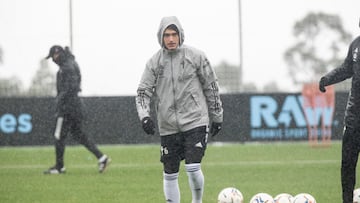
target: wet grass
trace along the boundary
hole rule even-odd
[[[65,159],[67,173],[60,175],[43,175],[43,171],[53,164],[55,155],[53,147],[0,147],[0,203],[29,202],[45,203],[52,202],[124,202],[137,203],[148,202],[155,203],[164,202],[162,187],[162,166],[159,160],[159,145],[104,145],[99,148],[112,158],[112,163],[106,172],[100,175],[97,170],[97,160],[81,146],[70,146],[66,148]],[[333,142],[330,147],[322,147],[314,148],[305,143],[300,143],[214,144],[209,145],[202,166],[205,177],[204,203],[217,202],[217,195],[220,190],[226,187],[231,186],[238,188],[243,194],[247,203],[255,193],[264,192],[274,195],[285,192],[294,195],[304,192],[312,194],[319,203],[341,202],[340,171],[340,157],[341,143]],[[179,180],[181,192],[182,202],[191,202],[191,193],[189,189],[186,175],[182,164]]]

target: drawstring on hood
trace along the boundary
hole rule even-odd
[[[165,46],[163,42],[163,38],[164,32],[167,27],[171,25],[175,25],[177,27],[179,34],[179,46],[181,46],[183,44],[184,40],[184,31],[179,21],[176,16],[168,16],[170,17],[165,17],[161,20],[157,35],[158,39],[158,41],[161,47],[164,48]]]

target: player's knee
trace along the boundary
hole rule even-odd
[[[180,163],[170,162],[166,162],[168,163],[164,163],[164,172],[168,174],[178,173],[179,171]]]

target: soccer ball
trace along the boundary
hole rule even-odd
[[[251,198],[250,203],[274,203],[274,200],[272,196],[266,193],[260,193],[256,194]]]
[[[293,200],[293,203],[316,203],[316,202],[315,198],[311,195],[307,193],[301,193],[297,195],[296,195]]]
[[[354,193],[353,198],[353,203],[360,203],[360,188],[356,188],[358,189],[355,189],[353,195]]]
[[[282,194],[277,194],[279,195],[275,196],[274,201],[276,203],[292,203],[293,197],[292,195],[285,193],[280,193]]]
[[[237,189],[233,187],[229,187],[224,189],[219,193],[218,198],[218,203],[243,203],[244,198],[243,197],[242,193]]]

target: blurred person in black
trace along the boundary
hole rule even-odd
[[[351,90],[350,90],[344,118],[344,129],[342,143],[342,155],[341,172],[342,194],[343,203],[353,203],[353,192],[356,180],[356,167],[360,150],[360,52],[360,35],[349,45],[348,53],[343,63],[338,67],[331,71],[320,79],[319,88],[322,93],[326,91],[326,86],[338,83],[350,78],[352,78]],[[359,28],[360,26],[360,20],[359,22]]]
[[[79,67],[74,56],[71,52],[68,47],[64,48],[58,45],[54,45],[50,49],[49,53],[46,59],[52,58],[53,62],[60,66],[56,76],[56,86],[57,90],[56,103],[56,127],[54,132],[55,142],[56,164],[44,172],[44,174],[58,174],[65,173],[64,161],[65,143],[65,139],[69,134],[79,143],[86,147],[89,151],[95,155],[98,160],[99,173],[102,173],[111,161],[109,157],[101,152],[94,143],[90,141],[86,134],[82,131],[82,121],[83,117],[82,110],[82,104],[78,94],[81,90],[80,86],[81,84],[81,75]]]

